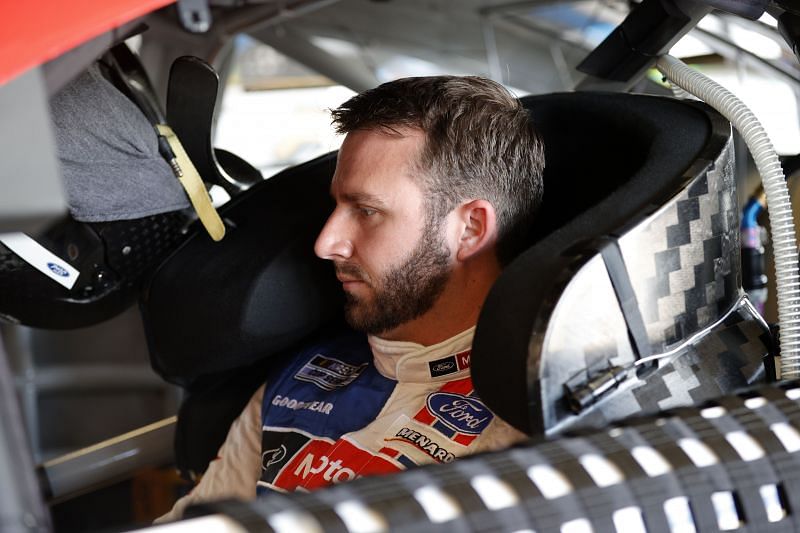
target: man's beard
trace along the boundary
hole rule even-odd
[[[379,279],[371,280],[359,266],[345,264],[336,264],[337,272],[362,280],[373,289],[372,299],[362,298],[346,292],[345,313],[347,321],[354,329],[370,334],[379,334],[393,329],[422,315],[432,308],[437,299],[443,291],[451,273],[449,261],[450,253],[441,237],[441,225],[427,224],[419,243],[402,264],[393,268]]]

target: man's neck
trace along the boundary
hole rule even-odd
[[[405,323],[389,331],[380,333],[378,336],[387,340],[393,340],[414,342],[426,346],[433,345],[448,339],[469,328],[476,325],[482,307],[486,297],[497,276],[494,272],[491,276],[472,276],[466,271],[455,272],[444,291],[430,310],[418,318]]]
[[[413,342],[425,346],[430,346],[442,342],[475,325],[478,317],[473,318],[465,316],[456,321],[451,317],[442,317],[434,315],[433,310],[418,318],[390,331],[379,334],[379,337],[388,340]]]

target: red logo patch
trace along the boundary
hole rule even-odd
[[[322,440],[312,440],[295,455],[276,477],[273,484],[277,487],[290,491],[300,487],[310,490],[333,484],[351,480],[361,476],[393,472],[403,470],[400,466],[360,448],[345,440],[341,439],[333,444]]]
[[[459,370],[462,370],[470,368],[471,360],[471,349],[463,352],[456,354],[457,365]]]

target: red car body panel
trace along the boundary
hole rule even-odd
[[[32,68],[50,60],[88,40],[140,16],[173,2],[174,0],[33,0],[7,3],[0,18],[0,85]]]

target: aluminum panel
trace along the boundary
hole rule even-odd
[[[645,324],[653,353],[658,353],[714,322],[737,301],[741,294],[738,210],[734,175],[732,143],[730,139],[719,156],[677,195],[648,219],[620,237],[619,243]]]

